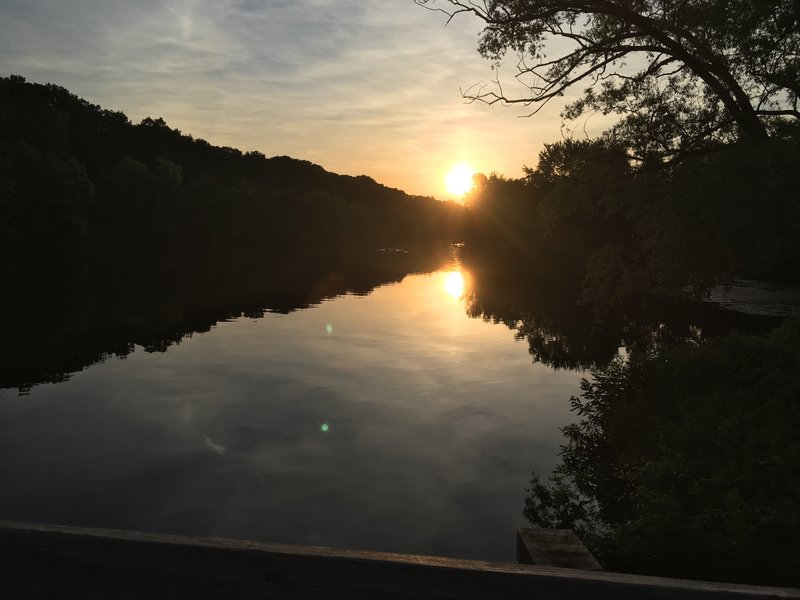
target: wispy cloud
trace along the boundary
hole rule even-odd
[[[475,53],[477,23],[462,18],[446,28],[440,15],[423,10],[410,0],[86,0],[78,3],[59,0],[6,0],[0,7],[0,72],[21,74],[32,80],[58,83],[93,102],[126,112],[134,121],[149,115],[164,117],[170,125],[214,143],[309,159],[337,172],[371,175],[380,181],[416,193],[444,194],[441,181],[444,171],[454,162],[470,160],[478,169],[516,175],[524,162],[531,165],[542,142],[558,138],[557,107],[536,120],[518,120],[514,111],[462,104],[458,88],[491,76],[489,65]]]

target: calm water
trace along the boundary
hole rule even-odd
[[[113,357],[80,371],[63,383],[35,385],[27,396],[12,389],[0,390],[0,518],[103,527],[247,538],[272,541],[513,561],[515,528],[525,525],[520,513],[531,469],[546,473],[555,465],[562,436],[557,428],[572,420],[567,399],[577,392],[581,373],[532,364],[526,341],[517,341],[508,328],[466,315],[458,266],[451,265],[430,274],[415,274],[362,295],[345,294],[295,312],[221,321],[204,333],[196,333],[164,352],[145,352],[139,346],[125,358]]]

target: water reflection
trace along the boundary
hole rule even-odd
[[[470,273],[463,296],[466,313],[475,318],[507,327],[517,340],[526,341],[533,362],[545,364],[553,368],[583,371],[607,364],[621,352],[648,351],[685,342],[697,343],[734,331],[764,333],[780,323],[781,317],[741,313],[710,303],[649,298],[640,305],[627,307],[614,314],[606,313],[599,317],[591,306],[578,303],[578,292],[573,283],[550,277],[519,276],[515,273],[472,263],[467,260],[464,266]]]
[[[800,366],[800,321],[788,320],[767,335],[730,335],[697,345],[686,344],[652,353],[634,353],[592,373],[582,386],[582,396],[572,400],[578,421],[563,426],[565,441],[560,464],[549,478],[533,479],[525,501],[526,516],[537,526],[575,529],[607,570],[663,576],[770,585],[797,586],[800,582],[800,556],[797,551],[800,457],[797,451],[800,416],[797,406]]]
[[[15,293],[0,295],[0,389],[13,387],[24,393],[39,384],[63,382],[74,373],[114,356],[129,356],[138,345],[148,352],[163,352],[196,333],[208,332],[218,324],[243,316],[257,319],[271,313],[286,314],[318,304],[328,298],[347,293],[366,295],[379,286],[398,281],[410,273],[433,271],[446,259],[448,248],[422,248],[404,252],[362,252],[351,255],[328,255],[310,250],[283,253],[269,258],[253,257],[253,263],[232,264],[228,261],[199,260],[178,273],[167,263],[118,265],[109,270],[92,269],[79,280],[59,281],[32,279],[15,288]],[[334,334],[335,322],[321,325],[329,336]]]
[[[240,316],[259,319],[270,313],[287,314],[343,293],[366,294],[383,284],[399,281],[409,273],[432,271],[440,266],[440,292],[463,307],[468,316],[511,328],[516,339],[526,341],[533,361],[559,369],[581,370],[608,363],[622,347],[643,349],[682,340],[710,338],[735,328],[752,331],[772,327],[776,319],[745,316],[709,305],[654,302],[643,308],[598,319],[590,307],[575,304],[576,291],[546,278],[517,277],[514,272],[464,261],[444,248],[436,251],[374,252],[348,257],[289,255],[233,269],[229,264],[196,264],[193,271],[176,277],[167,265],[152,265],[140,271],[121,268],[110,272],[92,271],[80,280],[69,282],[32,281],[12,294],[0,296],[0,330],[4,338],[0,350],[0,389],[14,387],[23,392],[40,383],[65,381],[73,373],[114,356],[128,356],[138,345],[148,352],[163,352],[193,334],[208,332],[212,327]],[[329,338],[340,334],[337,322],[327,321],[319,325]],[[399,310],[412,312],[429,299],[409,299]]]
[[[257,278],[251,269],[202,271],[181,277],[155,270],[136,280],[127,273],[89,274],[85,280],[57,290],[34,286],[4,298],[1,386],[31,391],[24,399],[0,390],[0,515],[13,519],[245,538],[513,561],[512,531],[521,524],[520,495],[531,469],[548,473],[555,465],[561,437],[558,428],[571,420],[568,398],[577,392],[581,369],[613,358],[621,346],[646,348],[688,336],[704,338],[742,324],[731,313],[696,306],[656,307],[598,322],[589,308],[576,306],[556,285],[525,279],[514,280],[445,255],[377,252],[352,262],[308,258],[263,264]]]
[[[513,530],[523,524],[518,497],[531,467],[552,469],[560,436],[557,426],[569,417],[566,399],[576,388],[579,376],[531,364],[524,350],[504,329],[470,317],[443,287],[446,273],[458,270],[450,263],[444,272],[404,276],[402,282],[378,287],[367,295],[341,295],[304,310],[228,319],[200,335],[185,336],[165,353],[130,352],[124,360],[113,356],[57,385],[35,385],[23,399],[10,392],[0,396],[0,515],[13,519],[159,531],[513,561]]]

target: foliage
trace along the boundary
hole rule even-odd
[[[507,180],[495,175],[481,180],[470,197],[465,239],[473,252],[495,257],[499,268],[528,271],[533,275],[556,270],[562,278],[582,282],[581,298],[603,314],[651,295],[704,295],[712,286],[740,277],[797,282],[800,272],[800,145],[792,132],[756,145],[732,144],[713,153],[696,156],[665,168],[633,170],[621,147],[610,137],[589,141],[565,141],[545,145],[536,168],[527,168],[525,179]]]
[[[64,261],[73,262],[73,272],[83,272],[89,263],[112,262],[129,253],[142,257],[165,256],[174,261],[193,260],[197,256],[232,250],[248,255],[274,252],[312,243],[344,252],[390,246],[420,246],[456,235],[461,210],[458,206],[388,188],[365,176],[355,177],[336,175],[305,161],[214,146],[170,128],[162,119],[147,118],[135,126],[122,114],[97,107],[54,85],[30,84],[18,75],[0,79],[0,187],[3,191],[0,224],[0,267],[8,275],[21,277],[42,269],[64,270]]]
[[[800,527],[800,412],[800,321],[789,321],[766,337],[735,334],[698,346],[684,346],[651,354],[635,353],[592,372],[592,380],[583,380],[581,398],[571,399],[579,421],[563,428],[567,442],[562,451],[562,460],[546,486],[533,476],[524,514],[537,525],[576,527],[609,569],[660,575],[795,586],[800,582],[800,556],[795,545]]]
[[[42,381],[56,381],[110,354],[126,355],[136,342],[155,352],[228,316],[267,310],[287,312],[347,290],[364,290],[427,266],[436,248],[458,234],[462,207],[383,186],[369,178],[337,175],[307,161],[218,147],[169,127],[163,119],[148,118],[132,125],[125,115],[95,106],[54,85],[31,84],[18,75],[0,79],[0,272],[5,288],[15,291],[0,298],[0,328],[4,342],[0,350],[0,387],[15,386],[23,390]],[[392,257],[375,250],[397,246],[412,252]]]
[[[572,120],[589,111],[618,114],[616,124],[597,139],[545,144],[535,168],[526,168],[523,180],[508,180],[496,175],[481,179],[470,199],[465,239],[472,248],[512,271],[524,269],[533,274],[558,270],[563,278],[582,282],[581,298],[602,315],[653,295],[704,295],[714,286],[741,277],[800,282],[800,112],[797,107],[800,90],[800,14],[795,0],[710,0],[706,2],[667,2],[660,0],[488,0],[480,2],[453,0],[417,0],[417,4],[455,16],[467,12],[485,22],[479,49],[484,56],[499,62],[508,51],[519,54],[518,75],[528,94],[514,99],[499,89],[474,88],[466,94],[474,100],[541,106],[578,85],[584,94],[565,108],[564,116]]]
[[[647,260],[658,273],[657,286],[670,289],[689,285],[700,291],[716,278],[736,276],[775,280],[797,280],[800,267],[800,145],[794,140],[771,139],[755,146],[737,144],[728,146],[715,153],[694,158],[663,172],[651,173],[641,177],[631,189],[630,215]]]
[[[479,46],[480,54],[498,63],[508,51],[518,54],[516,78],[527,90],[520,98],[508,95],[498,80],[494,89],[481,84],[466,91],[467,98],[491,103],[534,105],[533,114],[554,98],[562,97],[571,87],[579,87],[585,94],[565,108],[564,117],[573,120],[590,110],[620,115],[615,133],[640,161],[681,157],[741,139],[755,141],[765,139],[775,119],[800,119],[798,104],[800,93],[800,14],[795,0],[718,0],[679,2],[658,0],[486,0],[482,2],[447,0],[447,14],[471,13],[486,23]],[[436,9],[436,0],[417,0],[418,4]]]

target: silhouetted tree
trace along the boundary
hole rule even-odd
[[[799,119],[800,75],[800,9],[796,0],[711,0],[704,2],[676,2],[664,0],[441,0],[446,9],[438,8],[438,0],[415,0],[418,4],[454,15],[471,12],[486,24],[479,46],[481,55],[498,62],[508,50],[519,54],[517,78],[528,90],[520,97],[509,95],[497,80],[493,89],[481,84],[465,91],[466,98],[491,103],[533,105],[532,114],[576,85],[585,91],[581,98],[568,105],[563,115],[572,120],[590,109],[623,116],[614,131],[629,144],[638,160],[647,161],[653,156],[673,158],[739,138],[755,141],[767,138],[773,118]]]

